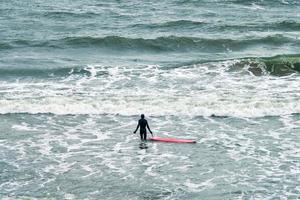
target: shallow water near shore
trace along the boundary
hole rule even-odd
[[[179,144],[152,142],[147,142],[147,149],[139,148],[139,139],[132,132],[136,117],[126,117],[110,115],[76,115],[60,116],[49,114],[30,115],[26,114],[1,115],[1,127],[6,127],[1,137],[1,181],[2,195],[13,198],[98,199],[115,199],[119,198],[134,199],[180,199],[184,198],[195,199],[201,198],[214,199],[224,198],[229,199],[274,198],[288,196],[294,198],[298,197],[299,142],[300,116],[296,115],[281,117],[267,117],[251,119],[234,118],[196,117],[183,119],[177,116],[169,117],[154,117],[150,119],[153,127],[158,127],[155,133],[168,137],[171,129],[173,137],[190,138],[197,139],[197,144]]]
[[[191,199],[298,199],[300,194],[300,89],[300,39],[299,2],[291,0],[279,1],[260,0],[248,1],[232,0],[202,1],[134,2],[109,1],[103,2],[90,0],[78,1],[33,1],[2,1],[0,8],[0,199]],[[197,144],[175,144],[146,141],[142,146],[138,135],[133,133],[141,113],[145,114],[155,136],[197,140]]]

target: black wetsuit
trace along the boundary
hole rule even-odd
[[[146,140],[147,132],[146,127],[148,128],[151,133],[147,120],[142,118],[142,120],[141,118],[138,122],[138,127],[136,128],[140,127],[140,134],[141,140]]]

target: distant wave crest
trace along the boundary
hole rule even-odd
[[[20,68],[14,69],[0,68],[0,77],[6,78],[11,77],[23,77],[44,78],[49,77],[61,77],[78,74],[79,75],[85,75],[90,76],[91,72],[82,67],[78,67],[72,68],[67,67],[63,68],[52,68],[48,69],[26,68]]]
[[[231,39],[223,38],[214,38],[183,37],[177,36],[158,37],[153,39],[137,38],[131,38],[115,36],[97,37],[84,36],[70,37],[54,40],[40,41],[18,40],[12,41],[8,43],[1,43],[0,48],[6,48],[9,46],[16,48],[25,47],[40,47],[63,48],[84,48],[91,47],[109,50],[120,51],[132,51],[173,52],[195,51],[206,52],[223,52],[229,50],[242,50],[257,45],[264,45],[277,46],[291,43],[294,45],[300,44],[299,40],[284,36],[279,34],[258,38]]]
[[[133,27],[144,28],[156,29],[159,28],[181,28],[179,29],[187,28],[191,28],[200,27],[207,24],[207,23],[202,21],[184,20],[175,20],[173,21],[169,21],[161,23],[157,23],[143,24],[134,24]]]

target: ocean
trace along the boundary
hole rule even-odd
[[[300,199],[300,0],[190,0],[148,1],[46,0],[1,0],[0,7],[0,199],[8,200],[19,199],[23,200],[42,199],[164,200],[275,199]],[[141,148],[139,134],[132,134],[143,112],[155,136],[197,140],[197,144],[177,144],[146,141],[146,148]]]

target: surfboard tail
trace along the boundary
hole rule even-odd
[[[154,137],[150,138],[150,140],[155,141],[163,142],[176,143],[196,143],[196,140],[183,139],[173,138],[167,138],[157,137]]]

